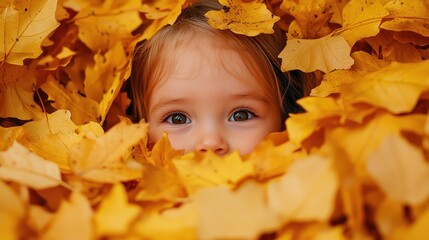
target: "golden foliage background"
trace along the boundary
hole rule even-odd
[[[273,24],[278,24],[287,32],[288,43],[281,54],[283,71],[297,69],[317,75],[321,84],[312,90],[311,96],[298,100],[307,113],[293,115],[286,121],[287,131],[270,135],[249,155],[243,156],[233,153],[227,156],[187,154],[172,149],[167,138],[162,138],[150,152],[146,146],[147,123],[133,124],[123,117],[129,101],[122,88],[129,75],[132,52],[137,42],[149,38],[166,24],[172,24],[181,11],[191,3],[183,0],[131,1],[40,0],[26,1],[7,0],[0,3],[0,80],[0,231],[3,239],[259,239],[423,239],[428,235],[429,217],[429,121],[428,117],[429,61],[429,2],[425,0],[408,1],[402,0],[219,0],[226,8],[206,14],[212,26],[251,36],[271,32]]]

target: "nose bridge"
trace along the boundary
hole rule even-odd
[[[211,150],[218,154],[224,154],[229,152],[229,147],[228,140],[226,137],[226,130],[221,121],[217,121],[213,119],[208,119],[199,124],[198,131],[198,139],[195,148],[198,151],[205,152]]]

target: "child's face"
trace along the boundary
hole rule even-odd
[[[194,150],[204,152],[210,150],[221,155],[237,150],[242,154],[250,153],[257,144],[268,134],[281,129],[281,117],[278,105],[274,103],[271,96],[266,96],[263,85],[262,74],[252,75],[239,53],[226,48],[216,47],[209,43],[191,43],[190,46],[177,48],[172,69],[168,69],[166,79],[156,86],[149,98],[148,114],[148,120],[150,124],[149,141],[153,143],[163,136],[163,132],[167,132],[172,145],[176,149],[183,149],[187,152]]]

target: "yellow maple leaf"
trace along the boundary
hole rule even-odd
[[[5,150],[11,146],[15,140],[22,136],[23,130],[23,128],[21,127],[14,127],[4,128],[0,126],[0,151],[4,151]]]
[[[280,8],[287,13],[294,17],[295,19],[292,23],[289,28],[288,36],[294,35],[293,31],[297,32],[299,37],[304,38],[318,38],[327,35],[331,30],[328,23],[333,13],[338,12],[338,9],[342,6],[334,0],[296,0],[292,1],[288,0],[283,0]]]
[[[12,240],[20,238],[19,234],[16,230],[20,228],[20,223],[25,214],[25,210],[23,201],[17,193],[5,183],[0,179],[0,195],[2,196],[0,199],[0,231],[2,235],[2,239]]]
[[[139,178],[142,175],[141,166],[131,159],[128,159],[131,153],[130,148],[139,142],[146,135],[148,125],[144,122],[130,125],[121,121],[103,135],[97,138],[86,138],[80,142],[72,146],[69,153],[69,160],[72,171],[75,175],[87,180],[104,183],[115,183],[121,181],[126,181]]]
[[[43,112],[39,105],[35,102],[33,97],[34,93],[34,86],[36,83],[36,79],[33,70],[26,66],[19,66],[5,63],[0,65],[0,101],[2,105],[0,109],[0,117],[7,118],[17,118],[22,120],[39,119],[43,117]]]
[[[269,140],[260,143],[252,152],[252,153],[245,158],[245,161],[251,161],[254,167],[256,176],[258,180],[263,180],[283,174],[285,172],[292,161],[294,155],[294,151],[298,149],[290,142],[276,146],[275,146],[273,142]]]
[[[386,136],[393,134],[399,134],[403,131],[411,132],[418,135],[423,135],[423,131],[425,118],[422,114],[414,114],[399,116],[391,115],[385,112],[380,111],[370,118],[364,124],[357,126],[336,126],[325,132],[325,141],[332,150],[331,155],[336,159],[343,161],[350,161],[354,166],[354,170],[357,176],[366,178],[367,176],[366,166],[365,162],[369,154],[378,148]]]
[[[52,218],[48,228],[46,230],[39,238],[43,240],[57,239],[60,235],[62,239],[69,240],[73,240],[77,239],[88,240],[93,239],[94,235],[93,224],[92,220],[93,218],[93,211],[86,197],[78,192],[74,191],[70,196],[68,201],[63,201],[60,207]]]
[[[210,25],[215,28],[224,30],[229,28],[233,33],[242,34],[249,36],[255,36],[264,33],[273,33],[273,26],[280,18],[273,15],[262,1],[256,0],[252,1],[232,0],[220,0],[219,2],[225,7],[219,11],[215,10],[208,11],[205,15],[208,19]]]
[[[40,206],[36,205],[30,205],[28,211],[27,219],[26,219],[28,224],[31,228],[31,229],[36,231],[37,233],[41,235],[45,230],[52,219],[53,215],[54,214],[48,211],[44,208]]]
[[[392,18],[392,20],[384,22],[379,28],[395,31],[410,31],[415,32],[426,37],[429,37],[429,25],[427,24],[429,20],[429,3],[424,0],[420,1],[390,1],[386,3],[385,7],[390,13],[389,18]]]
[[[390,135],[382,142],[380,148],[368,155],[367,164],[368,172],[387,195],[391,198],[395,200],[401,201],[407,204],[416,205],[422,203],[428,199],[429,195],[429,185],[425,184],[429,179],[429,165],[426,161],[422,151],[409,143],[401,137],[397,135]]]
[[[339,70],[328,73],[324,75],[321,84],[311,90],[311,96],[321,97],[325,97],[330,95],[334,93],[340,93],[346,88],[344,87],[358,81],[365,76],[362,76],[370,72],[378,70],[388,65],[388,62],[381,60],[374,56],[362,51],[352,52],[351,56],[354,60],[353,66],[348,70]]]
[[[349,86],[347,89],[342,92],[343,99],[349,104],[361,102],[367,103],[377,107],[383,108],[393,113],[401,113],[410,112],[415,106],[421,94],[429,90],[429,77],[428,73],[429,65],[429,60],[418,63],[393,63],[386,67],[374,72],[367,74],[362,78]]]
[[[84,82],[84,90],[87,96],[100,103],[97,111],[100,123],[103,122],[109,109],[120,90],[123,83],[129,74],[130,70],[130,62],[121,43],[118,43],[105,54],[96,54],[94,57],[95,65],[86,68],[85,73],[86,78]]]
[[[404,239],[422,240],[426,240],[425,239],[427,235],[427,227],[429,224],[429,209],[426,209],[413,224],[406,233]]]
[[[137,10],[132,11],[128,10],[126,12],[122,12],[109,14],[104,14],[99,16],[93,15],[87,18],[80,19],[76,21],[76,25],[79,26],[79,37],[83,43],[89,47],[94,53],[103,52],[103,53],[114,47],[117,43],[129,41],[133,39],[132,31],[136,29],[142,23]]]
[[[343,19],[342,28],[334,31],[334,35],[339,34],[346,39],[350,46],[353,46],[357,41],[366,37],[374,36],[380,31],[379,26],[383,18],[387,16],[389,13],[381,4],[377,3],[370,3],[369,1],[359,0],[350,0],[345,6],[343,10]]]
[[[0,36],[0,62],[5,62],[19,65],[23,65],[23,60],[27,58],[36,58],[42,53],[41,44],[44,39],[55,29],[60,25],[55,18],[55,11],[57,3],[57,0],[44,0],[22,1],[16,1],[8,0],[0,4],[0,12],[2,17],[0,19],[0,32],[2,33]]]
[[[73,82],[68,82],[65,88],[61,83],[53,79],[54,78],[50,75],[45,83],[40,87],[44,92],[48,94],[48,100],[53,101],[51,105],[57,109],[68,109],[71,113],[71,118],[74,123],[78,124],[83,124],[87,123],[91,121],[98,121],[97,117],[98,115],[98,103],[94,100],[90,98],[82,96],[79,92],[76,86]]]
[[[60,170],[56,164],[45,160],[33,153],[16,141],[9,149],[0,153],[0,178],[20,183],[35,189],[42,189],[56,186],[61,184],[62,182]]]
[[[330,72],[336,69],[347,69],[351,67],[354,61],[350,56],[351,48],[342,36],[328,36],[330,35],[317,39],[294,39],[288,40],[286,46],[278,56],[282,58],[281,71],[287,71],[297,69],[306,72],[312,72],[316,70],[320,70],[324,72]]]
[[[153,164],[143,164],[143,177],[136,189],[136,194],[134,198],[139,201],[174,201],[180,198],[186,197],[186,190],[181,182],[179,176],[167,170],[167,169],[152,165]]]
[[[91,16],[111,15],[113,16],[119,13],[127,12],[131,12],[139,10],[141,6],[141,1],[137,0],[119,1],[113,0],[97,1],[75,0],[64,0],[63,6],[67,8],[73,10],[78,13],[74,16],[74,20],[82,19]]]
[[[96,232],[99,237],[107,235],[116,235],[125,234],[129,228],[131,223],[139,214],[141,210],[139,206],[128,203],[127,194],[125,188],[120,184],[115,184],[110,191],[110,192],[103,200],[97,210],[94,216],[94,220],[95,228]]]
[[[182,8],[186,2],[186,0],[158,0],[151,3],[144,4],[142,8],[142,12],[145,13],[146,18],[154,20],[144,31],[141,37],[136,41],[146,40],[144,39],[149,39],[157,32],[163,27],[167,25],[172,25],[180,14],[182,10]]]
[[[59,110],[51,114],[47,114],[46,118],[36,121],[29,122],[23,125],[23,135],[19,140],[19,142],[43,158],[56,163],[64,172],[70,172],[70,168],[68,160],[69,151],[72,145],[82,140],[83,136],[75,133],[77,126],[70,120],[70,112],[66,110]]]
[[[177,172],[189,193],[193,193],[201,188],[218,185],[225,185],[233,188],[239,181],[253,174],[254,170],[253,165],[250,161],[243,161],[238,153],[239,152],[234,152],[224,157],[218,155],[210,151],[202,156],[197,156],[195,152],[191,152],[181,157],[173,159],[173,163],[177,170]]]
[[[281,225],[281,223],[274,213],[268,207],[266,203],[264,187],[252,181],[247,181],[235,191],[230,190],[224,186],[203,189],[195,195],[195,200],[199,214],[199,220],[197,228],[198,239],[256,239],[264,233],[272,231]]]
[[[171,161],[175,158],[183,155],[184,154],[184,150],[176,150],[172,147],[170,142],[168,138],[168,134],[166,132],[162,135],[164,136],[158,140],[153,147],[150,156],[151,157],[147,160],[151,163],[156,166],[167,169],[173,172],[175,172],[175,168]]]
[[[384,198],[383,200],[377,208],[377,211],[375,217],[376,223],[379,230],[382,236],[386,239],[412,239],[410,238],[404,238],[404,233],[408,227],[408,221],[404,217],[404,205],[402,202],[388,198]],[[383,161],[381,158],[379,161]]]
[[[316,155],[312,155],[303,159],[298,159],[289,167],[288,172],[278,179],[269,183],[267,188],[269,207],[284,221],[313,221],[311,220],[325,221],[331,217],[335,204],[334,200],[337,192],[339,183],[338,178],[332,166],[331,161],[322,157]]]
[[[136,222],[135,226],[131,229],[137,233],[136,239],[174,239],[180,236],[180,239],[187,240],[192,240],[197,239],[196,227],[198,222],[198,214],[195,203],[191,202],[183,205],[178,208],[173,208],[167,209],[161,212],[152,212],[143,218]]]

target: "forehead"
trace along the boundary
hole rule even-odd
[[[239,41],[229,39],[225,36],[219,35],[206,35],[201,34],[192,36],[192,39],[182,38],[169,42],[161,53],[165,61],[158,65],[163,73],[158,79],[161,86],[173,73],[177,79],[181,75],[185,78],[197,77],[203,71],[213,71],[213,75],[219,72],[226,72],[241,81],[247,84],[265,88],[269,81],[266,76],[257,57],[248,49],[251,47]]]

